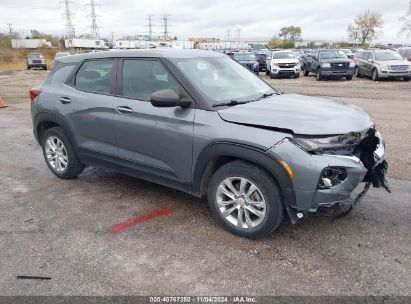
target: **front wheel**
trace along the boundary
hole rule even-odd
[[[317,71],[316,77],[317,81],[323,80],[322,79],[321,71],[319,68]]]
[[[281,224],[284,216],[284,209],[282,199],[279,188],[271,176],[263,169],[255,165],[240,161],[235,161],[227,164],[218,169],[212,177],[208,189],[208,202],[215,218],[220,223],[228,230],[234,234],[247,238],[254,239],[261,238],[270,234]]]
[[[346,76],[346,80],[350,81],[354,78],[353,77],[351,74],[350,76]]]
[[[47,165],[52,172],[58,177],[64,179],[70,179],[76,177],[83,171],[85,166],[79,160],[64,130],[60,127],[54,127],[47,130],[42,137],[42,144],[43,154]]]
[[[404,76],[403,81],[409,82],[407,81],[410,81],[410,77],[405,77]]]
[[[378,81],[379,79],[379,77],[377,69],[374,69],[372,72],[371,80],[372,79],[374,81]]]
[[[305,75],[303,76],[308,76],[309,74],[309,70],[307,69],[305,69],[303,74]]]

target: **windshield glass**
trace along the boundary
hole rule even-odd
[[[44,57],[40,54],[28,54],[27,57],[30,58],[42,58]]]
[[[319,59],[324,59],[341,58],[347,58],[347,57],[343,51],[333,50],[331,51],[323,51],[319,53]]]
[[[274,52],[273,54],[273,58],[276,59],[284,59],[295,58],[295,56],[293,52]]]
[[[401,56],[397,53],[392,52],[388,51],[384,52],[375,52],[375,60],[380,61],[398,60],[403,60]]]
[[[216,102],[228,102],[233,100],[240,101],[248,101],[259,97],[264,94],[270,94],[276,92],[263,81],[252,73],[234,61],[229,58],[223,58],[211,57],[209,58],[194,58],[182,59],[178,58],[170,60],[200,92],[209,98],[210,106]]]
[[[255,61],[256,59],[255,55],[251,53],[238,53],[234,54],[234,59],[240,61]]]

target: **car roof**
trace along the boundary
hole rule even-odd
[[[128,50],[124,50],[113,52],[107,52],[109,51],[101,52],[89,53],[81,54],[58,58],[58,61],[65,63],[74,63],[89,59],[119,58],[135,57],[150,58],[189,58],[212,57],[226,57],[226,55],[218,52],[200,50],[190,49],[181,49],[166,48],[162,49],[146,49]]]

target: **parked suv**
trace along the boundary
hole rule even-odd
[[[293,224],[306,213],[324,209],[337,210],[361,181],[366,183],[364,192],[348,205],[350,211],[364,195],[371,185],[388,188],[384,177],[387,167],[384,157],[384,142],[369,114],[359,108],[344,103],[294,94],[280,94],[252,73],[222,53],[196,50],[154,49],[83,54],[56,58],[55,66],[41,88],[30,89],[32,119],[34,135],[41,146],[47,166],[58,178],[69,179],[78,176],[86,166],[101,166],[180,190],[198,197],[206,196],[215,218],[231,232],[247,238],[258,238],[269,234],[279,226],[286,214]]]
[[[263,71],[267,70],[267,63],[266,65],[267,57],[270,55],[267,53],[256,53],[256,60],[258,61],[259,67],[259,71]]]
[[[267,69],[266,74],[272,79],[280,76],[293,77],[298,78],[300,74],[301,69],[299,60],[296,56],[294,52],[290,51],[273,51],[271,55],[267,59]]]
[[[27,69],[36,68],[41,68],[45,70],[47,70],[47,66],[46,61],[42,55],[38,53],[28,53],[26,60],[27,68]]]
[[[404,59],[396,52],[388,50],[367,50],[362,52],[357,56],[356,60],[357,64],[355,72],[356,76],[360,77],[363,76],[369,76],[372,80],[377,81],[383,78],[401,78],[405,81],[409,81],[411,78],[411,63]]]
[[[355,66],[354,62],[346,56],[343,50],[323,49],[325,50],[320,50],[314,54],[308,57],[308,59],[305,63],[304,76],[308,76],[310,72],[316,74],[317,80],[321,80],[326,77],[333,78],[340,78],[344,77],[348,80],[352,80],[354,74]]]
[[[233,55],[233,59],[239,63],[243,66],[257,74],[259,74],[259,64],[255,55],[255,53],[251,52],[238,52]]]

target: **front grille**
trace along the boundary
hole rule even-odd
[[[295,63],[280,63],[277,65],[281,68],[291,68],[295,66],[297,64]]]
[[[334,69],[344,69],[348,67],[349,67],[349,63],[348,62],[346,63],[331,63],[331,68]]]
[[[397,71],[406,71],[408,70],[408,66],[406,65],[391,65],[389,66],[390,70]]]
[[[36,63],[41,63],[41,60],[34,60],[31,62]]]

